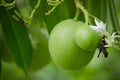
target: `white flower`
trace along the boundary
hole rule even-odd
[[[113,42],[107,38],[105,38],[106,43],[108,43],[103,47],[111,47],[113,44]]]
[[[115,38],[120,38],[120,36],[115,34],[117,33],[115,31],[110,38],[105,38],[105,40],[107,44],[108,45],[103,46],[105,47],[109,47],[113,46],[115,42]]]
[[[103,47],[111,47],[116,45],[117,40],[114,38],[120,38],[120,35],[116,35],[116,32],[114,32],[111,36],[110,33],[106,31],[106,24],[101,21],[99,22],[95,19],[94,18],[96,26],[89,26],[89,27],[99,33],[103,36],[105,36],[105,40],[107,44]]]
[[[106,24],[105,24],[101,21],[99,22],[95,19],[94,18],[96,25],[97,26],[90,26],[90,28],[96,31],[101,34],[105,32],[106,32]]]

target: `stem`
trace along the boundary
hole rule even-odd
[[[77,8],[76,13],[74,17],[74,20],[78,21],[79,19],[80,13],[80,9]]]
[[[45,12],[45,15],[48,15],[52,13],[57,7],[58,6],[65,0],[59,0],[57,1],[48,1],[48,5],[52,5],[53,6],[49,11]]]
[[[3,0],[1,0],[0,6],[2,6],[6,7],[7,11],[8,10],[14,7],[16,2],[16,0],[12,1],[14,2],[8,3]]]
[[[116,11],[115,7],[114,0],[108,0],[110,11],[111,15],[110,13],[112,20],[113,26],[117,33],[118,32],[120,31],[120,28],[118,20]]]
[[[37,4],[36,5],[32,11],[30,16],[29,19],[30,20],[29,23],[30,24],[33,17],[36,11],[40,5],[41,0],[38,0]]]
[[[80,9],[84,14],[85,18],[85,23],[88,24],[89,16],[88,12],[87,11],[84,7],[81,2],[78,1],[80,0],[74,0],[76,7]]]
[[[12,17],[16,20],[21,22],[20,23],[24,25],[26,28],[28,25],[28,21],[26,22],[24,17],[18,12],[15,10],[14,11],[16,15],[17,16],[13,15]],[[28,18],[27,17],[27,19],[28,19]]]
[[[94,19],[95,17],[98,21],[102,21],[100,19],[93,15],[89,13],[90,14],[88,15]]]

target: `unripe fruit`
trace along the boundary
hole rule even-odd
[[[100,37],[98,33],[94,30],[93,30],[86,24],[82,24],[84,25],[79,25],[79,26],[76,31],[75,34],[75,41],[78,46],[82,49],[85,50],[92,51],[96,50],[96,49],[98,46]]]
[[[92,58],[94,53],[94,51],[87,51],[83,50],[77,46],[74,39],[74,35],[76,31],[76,29],[80,26],[78,25],[82,25],[83,23],[79,21],[77,22],[71,19],[67,20],[65,20],[57,24],[52,31],[50,35],[49,42],[49,48],[50,54],[54,62],[59,66],[66,69],[71,70],[76,70],[81,68],[88,64]]]

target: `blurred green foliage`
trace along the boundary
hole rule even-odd
[[[119,55],[120,57],[120,51],[114,50],[116,49],[108,50],[109,54],[109,56],[108,58],[104,58],[102,54],[101,54],[100,58],[97,58],[98,53],[98,49],[96,52],[93,59],[92,60],[86,67],[77,71],[69,71],[62,69],[55,65],[52,61],[48,64],[37,71],[35,72],[29,72],[28,75],[25,74],[23,69],[18,64],[17,66],[13,59],[11,62],[9,58],[9,56],[13,57],[12,53],[10,52],[10,48],[12,48],[8,46],[6,42],[8,40],[9,42],[9,39],[6,40],[1,27],[2,21],[2,19],[6,20],[4,23],[5,25],[9,26],[11,26],[7,24],[7,18],[4,17],[3,14],[2,8],[0,5],[0,70],[1,68],[0,73],[1,80],[120,80],[120,60]],[[47,0],[41,0],[41,3],[38,9],[35,13],[30,26],[40,26],[39,29],[43,28],[50,33],[53,27],[59,22],[63,20],[73,18],[75,14],[76,9],[75,7],[74,0],[64,0],[50,15],[46,15],[43,13],[47,10],[49,10],[53,7],[47,4]],[[88,11],[90,13],[101,19],[102,21],[107,22],[107,30],[110,32],[112,32],[113,28],[109,10],[108,7],[108,5],[106,5],[106,0],[82,0],[85,6],[85,7]],[[34,7],[37,3],[38,0],[17,0],[16,8],[19,13],[26,19],[27,16],[28,18],[30,14]],[[114,0],[115,2],[115,7],[117,12],[117,16],[120,24],[120,0]],[[24,39],[25,35],[30,35],[28,34],[30,33],[26,31],[24,32],[23,30],[23,34],[20,34],[19,37],[23,36],[22,37],[22,39],[17,39],[18,41]],[[19,26],[20,22],[19,24],[20,21],[14,20],[16,23],[14,27],[15,27],[15,30],[13,28],[13,32],[16,31]],[[23,43],[18,43],[20,44],[18,45],[23,44],[20,50],[26,48],[24,45],[26,45],[28,40],[27,40]],[[82,12],[79,19],[83,21],[84,21],[84,18]],[[19,59],[18,60],[20,64],[22,58],[17,55],[19,53],[16,53],[17,58],[21,58]],[[12,2],[14,0],[4,0],[8,2]],[[32,56],[29,54],[24,55],[23,53],[23,56]],[[31,48],[30,48],[28,52],[32,53]],[[28,46],[32,44],[28,42]],[[32,28],[29,28],[29,27],[25,30],[29,29],[28,30]],[[33,58],[27,59],[28,61]],[[14,37],[8,35],[8,37]],[[27,67],[23,65],[22,67]],[[7,55],[7,58],[4,56]],[[15,44],[14,42],[13,40],[13,44]],[[14,52],[14,48],[13,46],[13,50]],[[0,0],[1,3],[2,0]]]
[[[29,73],[28,77],[25,77],[25,75],[23,71],[17,66],[14,64],[2,62],[2,80],[9,80],[7,79],[12,80],[119,80],[120,78],[120,64],[119,60],[120,60],[119,56],[120,56],[119,52],[114,54],[114,53],[109,54],[109,55],[108,59],[105,59],[102,54],[99,59],[98,57],[97,59],[98,51],[96,51],[95,55],[91,62],[84,68],[80,70],[76,71],[70,71],[62,69],[57,66],[52,62],[45,67],[41,69],[36,72]]]

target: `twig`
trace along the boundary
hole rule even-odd
[[[85,23],[88,24],[89,16],[89,14],[82,4],[83,3],[79,2],[79,0],[74,0],[76,7],[80,9],[84,14],[85,18]]]

